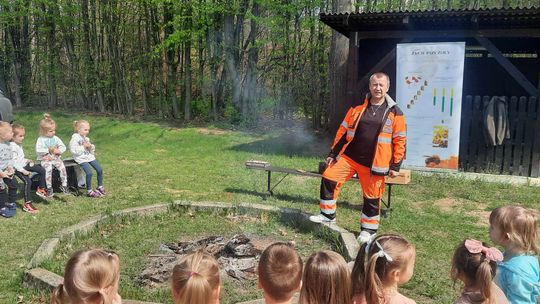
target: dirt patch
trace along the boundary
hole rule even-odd
[[[445,198],[435,201],[433,204],[437,207],[442,211],[445,212],[450,212],[454,210],[455,208],[459,208],[462,204],[460,201],[453,198]]]
[[[228,132],[230,131],[219,129],[215,129],[201,128],[197,128],[197,131],[200,133],[207,135],[222,135],[230,133]]]
[[[477,220],[474,224],[481,227],[485,227],[489,226],[489,218],[490,212],[484,210],[487,208],[487,204],[475,202],[467,200],[451,198],[444,198],[438,200],[433,203],[433,205],[439,208],[443,212],[452,212],[457,210],[462,211],[467,215],[472,216],[478,218],[478,222]]]
[[[190,190],[182,189],[177,189],[165,188],[165,191],[171,194],[178,194],[188,192],[190,192]]]

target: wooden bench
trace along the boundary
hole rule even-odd
[[[250,160],[245,162],[246,169],[262,170],[267,172],[267,194],[271,196],[273,195],[273,191],[289,174],[304,176],[322,178],[322,173],[323,169],[322,165],[323,163],[319,164],[319,172],[272,166],[269,162],[254,160]],[[397,177],[392,178],[387,176],[385,179],[385,183],[388,187],[387,196],[387,203],[382,198],[381,200],[386,209],[380,211],[383,217],[388,217],[392,211],[391,203],[392,193],[392,185],[406,185],[410,183],[411,177],[411,170],[402,169]],[[271,186],[271,178],[272,172],[284,173],[285,174],[275,185]],[[355,176],[349,180],[358,181],[358,178]]]

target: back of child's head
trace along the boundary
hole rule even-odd
[[[267,296],[278,302],[284,302],[290,299],[299,288],[302,280],[302,268],[303,266],[301,258],[292,244],[280,242],[277,242],[267,247],[263,252],[260,258],[258,266],[258,274],[259,284]]]
[[[40,122],[40,135],[45,135],[47,132],[56,127],[56,123],[55,122],[48,113],[44,113],[43,118]]]
[[[176,304],[205,304],[216,303],[219,298],[220,284],[219,264],[213,256],[200,250],[185,256],[174,266],[171,279],[172,293]]]
[[[81,127],[81,126],[85,125],[89,126],[89,122],[85,120],[77,120],[73,122],[74,131],[77,132],[78,132]]]
[[[383,283],[387,281],[393,271],[405,272],[410,265],[410,263],[414,263],[416,250],[413,244],[400,235],[388,234],[381,234],[371,241],[366,243],[363,243],[357,255],[352,272],[352,281],[353,295],[363,294],[365,296],[367,303],[381,304],[384,300]]]
[[[345,260],[342,256],[335,252],[327,250],[323,250],[315,253],[310,256],[305,264],[299,303],[304,304],[322,303],[329,304],[338,304],[349,303],[352,297],[351,286],[350,271]]]
[[[537,228],[538,222],[537,217],[532,211],[520,206],[510,205],[496,208],[491,212],[489,220],[491,226],[498,228],[501,234],[508,239],[511,244],[518,249],[530,254],[536,255],[540,255],[540,246],[538,243],[538,232]]]
[[[25,131],[25,129],[23,125],[21,124],[16,123],[12,125],[12,128],[14,136],[15,136]]]
[[[502,253],[494,247],[488,248],[483,242],[470,239],[463,242],[457,247],[453,257],[452,263],[451,276],[454,281],[461,280],[467,285],[471,285],[477,287],[482,297],[482,302],[488,303],[492,301],[491,296],[491,287],[492,281],[496,273],[497,266],[497,262],[503,259]]]
[[[10,131],[12,128],[11,124],[7,122],[3,121],[0,121],[0,137],[5,137],[8,131]]]
[[[119,258],[116,254],[99,249],[90,249],[76,252],[69,260],[65,267],[64,281],[53,291],[52,300],[52,304],[61,304],[72,303],[85,304],[96,303],[111,304],[117,292],[118,287],[120,267]]]

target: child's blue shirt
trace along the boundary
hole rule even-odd
[[[536,304],[540,299],[540,268],[538,256],[526,255],[519,255],[499,263],[495,280],[496,284],[502,289],[511,304]]]

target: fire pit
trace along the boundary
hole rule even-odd
[[[153,288],[159,288],[167,285],[174,266],[180,258],[185,255],[196,251],[202,249],[211,254],[216,258],[220,266],[221,275],[224,280],[230,279],[239,280],[252,280],[256,279],[256,268],[261,253],[267,245],[271,244],[275,240],[267,239],[259,239],[254,242],[244,234],[236,234],[230,239],[220,236],[210,236],[193,241],[168,244],[162,244],[159,249],[159,253],[155,254],[149,255],[150,263],[137,278],[137,282],[143,286]]]

